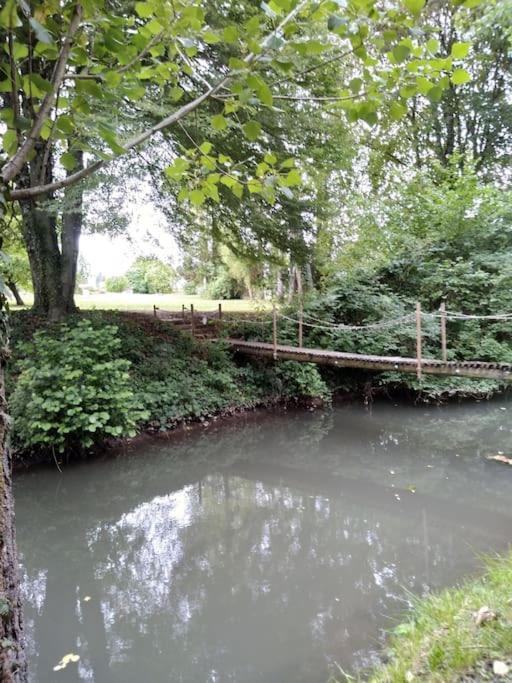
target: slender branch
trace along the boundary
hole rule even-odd
[[[6,184],[18,175],[29,154],[32,150],[44,124],[54,104],[57,92],[61,84],[69,55],[73,42],[73,38],[80,25],[82,14],[82,9],[79,3],[76,8],[54,69],[51,91],[46,94],[41,104],[33,125],[29,133],[24,142],[14,155],[5,165],[2,170],[1,177],[4,184]]]
[[[196,98],[178,109],[154,125],[134,137],[123,145],[124,149],[128,151],[140,145],[159,132],[171,126],[198,108],[202,103],[218,93],[236,75],[237,71],[231,71],[214,85],[209,88]],[[89,176],[106,164],[107,160],[99,160],[84,168],[56,182],[31,187],[11,190],[9,194],[11,200],[24,200],[29,199],[70,186]],[[278,34],[284,26],[296,16],[306,4],[308,0],[302,0],[279,24],[265,39],[262,44],[263,52],[258,54],[251,52],[245,57],[244,62],[248,65],[258,61],[274,36]]]
[[[276,86],[286,82],[294,81],[294,82],[313,72],[323,68],[352,54],[356,48],[352,47],[348,50],[342,51],[334,56],[308,68],[292,76],[286,76],[271,82],[270,87]]]

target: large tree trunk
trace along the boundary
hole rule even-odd
[[[68,193],[65,198],[62,219],[62,233],[60,241],[57,217],[49,204],[54,197],[49,196],[21,202],[22,226],[23,236],[29,259],[34,293],[34,312],[55,321],[63,319],[66,315],[76,310],[74,299],[78,257],[78,246],[82,223],[82,191],[75,187],[73,197]],[[36,145],[36,156],[20,177],[20,185],[28,187],[42,177],[49,183],[53,178],[53,169],[51,155],[46,154],[43,145]],[[82,152],[76,153],[78,167],[83,164]]]
[[[23,235],[29,259],[34,293],[34,301],[33,310],[39,315],[47,317],[51,320],[60,320],[66,315],[69,302],[65,301],[62,286],[62,259],[59,247],[56,222],[55,218],[45,208],[32,201],[22,202],[21,208],[23,221]]]
[[[4,389],[4,377],[5,355],[0,358],[0,441],[1,457],[0,480],[0,680],[4,683],[24,683],[27,679],[27,667],[24,650],[22,606],[20,597],[14,519],[14,507],[12,487],[12,462],[7,442],[8,422]],[[5,344],[7,340],[3,339],[1,343]]]

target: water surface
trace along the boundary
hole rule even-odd
[[[18,540],[21,558],[32,681],[47,683],[55,681],[217,683],[324,683],[338,664],[347,671],[366,666],[378,655],[386,630],[392,627],[407,605],[408,590],[418,595],[455,582],[479,565],[478,553],[506,550],[512,535],[512,468],[484,460],[487,453],[512,452],[511,404],[498,402],[431,408],[378,403],[370,410],[357,406],[338,407],[326,412],[301,412],[253,415],[166,441],[149,441],[113,458],[67,467],[61,475],[55,469],[37,469],[16,478]],[[52,670],[66,653],[78,653],[80,661],[58,671]]]

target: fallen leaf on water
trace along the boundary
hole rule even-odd
[[[80,660],[80,656],[76,654],[72,653],[67,653],[69,654],[64,655],[60,661],[57,665],[53,667],[53,671],[58,671],[66,668],[69,663],[75,663]]]
[[[480,626],[486,623],[494,620],[497,618],[497,614],[487,606],[482,606],[474,615],[475,625]]]
[[[510,669],[510,667],[504,662],[497,660],[496,659],[493,663],[493,673],[498,676],[505,676],[509,673]]]
[[[499,454],[495,455],[487,456],[486,459],[505,463],[505,464],[512,465],[512,458],[501,454]]]
[[[87,602],[91,600],[91,597],[89,596],[85,596],[83,599],[84,602]]]

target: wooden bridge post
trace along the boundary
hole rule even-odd
[[[220,321],[222,318],[222,305],[220,302],[218,305],[218,317]]]
[[[303,348],[303,301],[301,296],[299,306],[298,329],[298,344],[299,348]]]
[[[195,329],[194,310],[194,305],[192,304],[190,304],[191,316],[191,333],[193,337],[195,333]]]
[[[156,319],[158,317],[157,312],[160,309],[155,305],[153,305],[153,314]]]
[[[184,322],[186,319],[186,308],[184,304],[182,304],[182,318]]]
[[[443,301],[440,306],[441,318],[440,317],[441,336],[442,358],[443,362],[447,363],[447,348],[446,325],[446,305]]]
[[[277,319],[276,306],[274,302],[273,307],[273,356],[274,360],[277,360]]]
[[[416,341],[417,363],[417,376],[418,380],[421,380],[422,374],[421,362],[422,360],[422,342],[421,319],[421,306],[420,302],[416,302]]]

